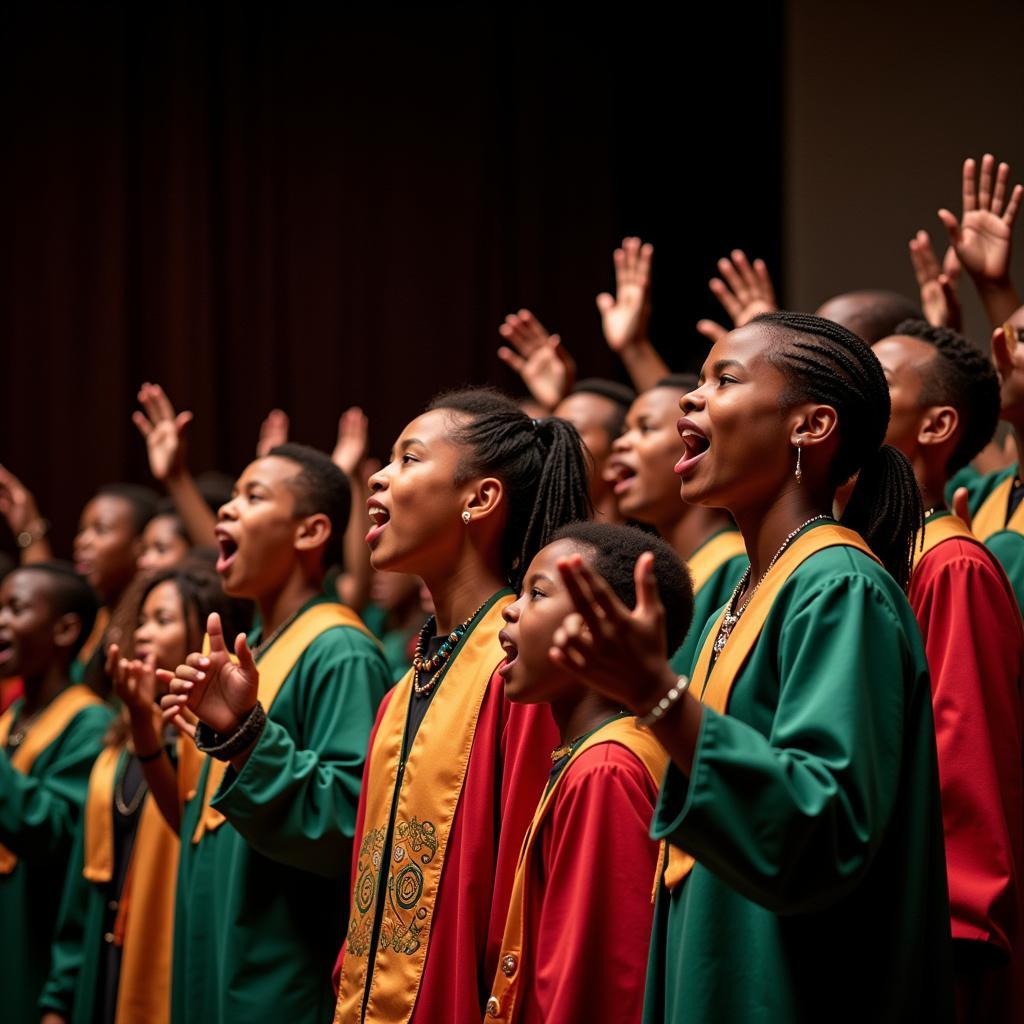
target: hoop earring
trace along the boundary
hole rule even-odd
[[[461,515],[462,520],[464,524],[468,525],[471,520],[471,514],[468,510],[464,510]]]
[[[802,482],[802,469],[801,464],[802,446],[802,442],[798,441],[796,446],[797,448],[797,458],[795,472],[795,477],[798,484]]]

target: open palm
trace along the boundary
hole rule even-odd
[[[597,296],[597,305],[602,318],[603,332],[608,345],[613,351],[620,352],[629,345],[644,339],[650,314],[649,293],[653,245],[643,244],[639,238],[631,237],[623,240],[622,247],[616,250],[613,257],[616,275],[616,294],[604,293]]]

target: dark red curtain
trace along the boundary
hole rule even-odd
[[[738,36],[727,11],[704,10],[700,35],[647,8],[619,12],[612,20],[507,10],[389,9],[357,14],[296,5],[104,6],[35,3],[9,6],[0,43],[6,152],[0,166],[3,254],[0,270],[0,458],[36,492],[65,552],[80,508],[96,485],[117,479],[148,480],[143,445],[129,419],[139,382],[160,381],[179,407],[194,410],[190,455],[194,468],[236,472],[251,455],[260,421],[273,405],[290,412],[294,439],[329,448],[341,410],[359,403],[371,417],[372,450],[383,456],[396,432],[439,389],[467,382],[517,383],[495,358],[502,315],[526,304],[563,336],[586,374],[622,375],[600,340],[594,295],[612,284],[610,251],[625,231],[655,242],[655,341],[678,369],[698,363],[704,350],[691,324],[713,308],[704,288],[717,256],[742,243],[779,266],[781,10],[766,4]]]

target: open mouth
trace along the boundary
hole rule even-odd
[[[675,465],[674,470],[677,474],[685,475],[694,469],[710,448],[710,440],[705,433],[690,420],[683,418],[678,421],[677,428],[686,450],[683,456]]]
[[[378,502],[371,499],[367,504],[368,516],[372,525],[365,537],[365,542],[372,547],[379,539],[390,520],[390,514],[386,508]]]
[[[613,494],[619,495],[628,490],[637,476],[637,471],[627,463],[616,460],[611,460],[604,475],[604,480],[613,485]]]
[[[238,543],[226,530],[218,529],[215,534],[219,555],[216,565],[216,571],[222,575],[228,572],[238,552]]]
[[[12,640],[8,637],[0,637],[0,666],[4,665],[13,658],[14,649]]]
[[[498,636],[499,642],[505,652],[506,656],[505,660],[498,668],[498,672],[503,678],[507,678],[512,665],[515,663],[518,657],[518,648],[505,631],[501,630]]]

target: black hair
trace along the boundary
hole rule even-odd
[[[170,518],[174,520],[174,528],[179,537],[191,545],[191,541],[184,523],[173,500],[167,496],[158,501],[156,508],[150,522],[158,518]]]
[[[588,394],[598,396],[611,402],[613,406],[613,413],[606,423],[606,428],[613,439],[621,434],[629,408],[636,397],[636,392],[631,388],[616,381],[602,378],[586,378],[576,383],[569,394]]]
[[[250,629],[252,620],[252,603],[231,597],[224,592],[222,580],[214,569],[198,562],[191,562],[157,572],[148,578],[139,593],[135,615],[137,622],[147,598],[155,588],[167,582],[173,583],[180,597],[186,623],[186,647],[188,651],[200,650],[209,615],[214,612],[220,615],[226,642],[230,648],[237,634]]]
[[[672,373],[660,379],[654,386],[657,388],[672,388],[682,390],[687,393],[697,389],[699,385],[699,379],[695,374],[685,373]]]
[[[294,479],[292,489],[295,496],[295,513],[299,517],[317,514],[325,514],[331,522],[331,533],[323,554],[324,570],[343,565],[344,537],[351,511],[351,487],[347,476],[326,454],[308,446],[289,442],[275,447],[268,452],[266,457],[277,457],[290,460],[300,466],[300,471]]]
[[[634,570],[637,561],[644,552],[651,551],[654,556],[654,571],[660,599],[665,609],[667,650],[670,654],[679,647],[688,632],[693,615],[693,596],[691,579],[685,565],[671,546],[659,537],[652,536],[632,526],[583,521],[571,523],[559,529],[548,543],[567,540],[586,547],[593,552],[590,567],[603,578],[619,599],[631,609],[636,605]]]
[[[962,335],[947,327],[934,326],[922,319],[908,319],[897,325],[892,335],[912,337],[930,343],[937,352],[924,377],[920,400],[921,406],[950,405],[958,411],[962,428],[959,440],[947,463],[947,473],[952,473],[969,463],[993,437],[999,420],[1000,394],[998,378],[991,360]]]
[[[71,613],[76,615],[80,623],[80,632],[70,651],[70,656],[73,661],[91,635],[100,606],[99,598],[85,578],[75,572],[70,564],[58,561],[30,563],[19,567],[14,572],[36,572],[44,574],[50,582],[49,591],[51,605],[55,619]]]
[[[135,536],[140,536],[146,525],[156,512],[159,501],[159,495],[148,487],[127,483],[110,483],[99,488],[93,497],[113,497],[126,501],[131,507],[132,524]]]
[[[428,410],[442,410],[459,414],[465,419],[453,425],[452,439],[469,450],[458,466],[456,484],[476,476],[493,475],[503,481],[508,510],[501,551],[501,564],[511,584],[517,588],[528,563],[563,523],[589,517],[592,510],[589,496],[588,469],[584,448],[577,430],[567,421],[554,417],[531,421],[510,398],[492,387],[464,388],[442,394],[430,403]]]
[[[845,327],[820,317],[796,313],[776,312],[758,315],[751,322],[768,328],[774,336],[766,357],[786,377],[787,389],[780,399],[784,408],[805,401],[825,403],[837,412],[839,443],[830,468],[830,484],[836,488],[858,473],[858,479],[840,522],[859,532],[884,565],[905,589],[910,579],[915,535],[923,526],[923,511],[920,493],[908,460],[884,441],[890,414],[889,391],[882,367],[868,345]]]
[[[884,290],[864,290],[840,294],[827,301],[820,309],[819,314],[833,303],[843,300],[855,306],[839,323],[870,345],[894,333],[895,326],[903,320],[921,317],[921,307],[901,294]]]

